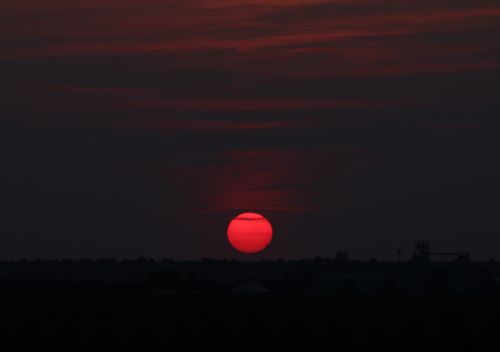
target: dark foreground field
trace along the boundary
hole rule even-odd
[[[2,293],[0,309],[0,342],[2,351],[14,351],[28,348],[32,350],[49,347],[53,350],[86,351],[102,348],[119,351],[178,351],[195,348],[201,350],[230,348],[234,350],[289,350],[296,347],[305,350],[362,351],[384,350],[389,351],[421,351],[430,350],[453,351],[486,351],[488,346],[498,346],[500,337],[500,301],[493,297],[480,299],[471,297],[449,298],[369,297],[347,298],[305,293],[285,293],[219,294],[148,292],[85,292],[77,291],[43,292],[11,292]]]

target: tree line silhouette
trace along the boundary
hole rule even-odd
[[[373,259],[366,261],[352,260],[348,252],[339,250],[333,257],[298,260],[241,261],[231,260],[218,260],[206,258],[196,261],[178,261],[167,259],[158,260],[143,258],[118,260],[114,258],[108,258],[95,260],[83,259],[0,261],[0,288],[4,290],[43,289],[135,290],[183,292],[228,292],[243,282],[252,281],[260,283],[274,292],[322,292],[337,295],[378,295],[397,294],[420,295],[471,294],[494,294],[500,291],[500,263],[493,261],[475,262],[462,258],[451,261],[432,261],[428,258],[415,256],[412,260],[401,262],[386,262]]]

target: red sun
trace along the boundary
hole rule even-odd
[[[237,250],[244,253],[257,253],[265,249],[271,242],[273,234],[273,230],[269,221],[260,214],[247,212],[239,215],[231,221],[228,227],[227,232],[228,239],[231,245]]]

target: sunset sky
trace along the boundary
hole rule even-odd
[[[474,259],[500,258],[500,0],[140,0],[0,0],[0,259],[49,258],[143,257],[186,259],[206,257],[246,259],[229,246],[225,232],[230,219],[244,211],[263,213],[272,223],[276,233],[266,256],[273,258],[300,258],[332,255],[338,250],[349,250],[354,258],[395,259],[398,247],[409,258],[415,240],[428,239],[436,250],[471,251]]]

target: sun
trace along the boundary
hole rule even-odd
[[[269,221],[263,216],[259,214],[250,212],[246,212],[239,215],[231,221],[227,229],[227,234],[230,244],[237,250],[241,252],[251,254],[260,252],[266,248],[271,242],[273,235],[273,229]]]

